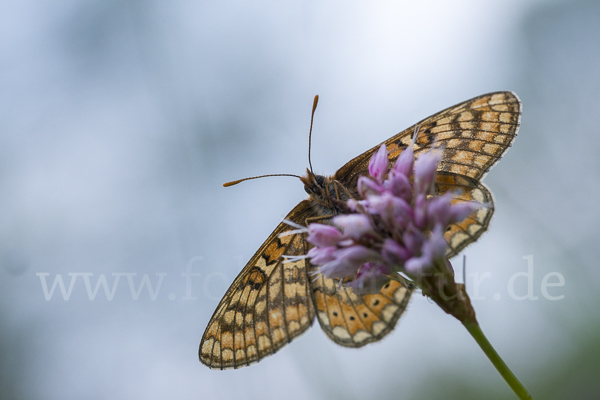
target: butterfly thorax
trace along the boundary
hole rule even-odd
[[[345,202],[351,198],[357,197],[351,191],[338,181],[331,177],[314,174],[307,168],[307,175],[300,178],[304,185],[304,189],[309,195],[309,199],[320,215],[337,215],[346,211]]]

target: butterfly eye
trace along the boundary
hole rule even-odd
[[[319,187],[323,187],[325,181],[325,177],[320,175],[315,175],[315,180]]]
[[[321,192],[321,188],[320,187],[315,185],[311,185],[311,186],[306,185],[305,184],[304,189],[309,195],[317,195]]]

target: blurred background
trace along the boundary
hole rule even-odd
[[[223,189],[222,182],[265,173],[304,173],[307,164],[307,139],[313,95],[321,95],[313,133],[312,162],[317,173],[332,174],[348,160],[425,117],[461,101],[494,90],[513,90],[522,98],[524,111],[519,135],[512,149],[484,180],[495,194],[497,210],[489,232],[467,250],[467,286],[484,332],[535,399],[600,399],[600,272],[598,268],[600,102],[600,3],[596,1],[441,1],[321,2],[146,0],[30,1],[4,0],[0,10],[0,399],[238,399],[303,398],[503,399],[515,396],[461,325],[417,293],[395,329],[386,339],[358,350],[342,348],[329,341],[318,325],[273,356],[242,370],[211,371],[197,361],[197,347],[209,319],[229,284],[279,221],[306,193],[295,178],[268,178]]]

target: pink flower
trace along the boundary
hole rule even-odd
[[[358,190],[361,200],[350,199],[347,204],[352,213],[333,217],[333,224],[340,229],[311,223],[307,240],[316,246],[307,253],[312,263],[321,266],[321,273],[330,278],[339,279],[358,293],[374,293],[380,290],[383,284],[400,272],[412,277],[421,276],[434,267],[439,271],[447,267],[446,251],[448,246],[444,234],[449,225],[462,221],[482,206],[472,202],[451,203],[455,193],[448,192],[440,196],[435,194],[435,186],[437,171],[441,158],[441,151],[431,151],[424,153],[415,161],[411,146],[401,153],[396,163],[385,179],[388,165],[387,150],[383,144],[369,161],[369,172],[373,178],[362,176],[358,179]]]
[[[451,204],[451,201],[453,194],[447,191],[444,195],[436,197],[430,200],[427,206],[427,217],[429,226],[433,226],[439,224],[446,226],[463,220],[477,210],[483,206],[479,203],[473,202],[463,202],[455,204]]]
[[[334,217],[333,220],[333,224],[341,228],[345,236],[352,238],[357,239],[370,232],[372,232],[372,228],[369,219],[366,215],[360,214],[347,214]]]
[[[478,209],[482,208],[482,204],[474,202],[461,202],[463,203],[458,203],[451,206],[449,218],[449,224],[459,222],[475,212]]]
[[[442,155],[440,151],[431,150],[421,155],[416,161],[414,166],[415,184],[415,191],[422,194],[434,194],[434,184],[438,165],[441,160]]]
[[[427,210],[428,200],[425,194],[418,194],[415,201],[414,210],[414,224],[418,229],[425,230],[427,226]]]
[[[420,231],[409,225],[409,228],[404,231],[402,235],[402,240],[406,249],[415,255],[421,255],[421,250],[423,243],[426,239],[425,235]]]
[[[432,199],[428,202],[427,207],[427,217],[429,226],[433,226],[437,222],[438,222],[444,225],[448,225],[450,217],[451,205],[450,200],[453,194],[448,192],[443,195]]]
[[[388,268],[383,264],[369,262],[362,265],[359,269],[354,280],[353,280],[346,285],[350,287],[358,294],[372,294],[379,293],[383,285],[387,283],[390,279],[385,275],[389,274]]]
[[[309,225],[309,233],[306,239],[308,242],[320,247],[334,246],[342,239],[342,235],[340,231],[336,228],[332,226],[321,224],[313,223]]]
[[[385,220],[394,219],[399,224],[403,226],[409,222],[413,217],[413,213],[409,204],[403,199],[395,196],[389,192],[385,192],[378,196],[372,196],[368,198],[367,210],[372,213],[379,215]]]
[[[355,245],[350,247],[339,250],[335,253],[335,260],[322,265],[320,269],[322,274],[330,278],[339,278],[354,277],[359,267],[363,264],[370,261],[375,261],[380,259],[379,253],[362,245]]]
[[[364,198],[371,194],[376,194],[374,195],[380,194],[385,191],[385,187],[381,184],[372,179],[365,176],[360,176],[357,183],[357,188],[360,196]]]
[[[369,174],[373,177],[379,182],[383,182],[383,180],[387,172],[388,168],[388,153],[385,144],[382,144],[378,151],[374,154],[370,160],[368,167]]]
[[[392,170],[396,173],[401,174],[408,178],[412,175],[413,171],[414,159],[414,155],[412,146],[412,142],[399,156]]]
[[[314,247],[309,250],[307,254],[313,264],[318,265],[322,265],[334,261],[337,248],[333,246],[329,246],[325,247]]]
[[[434,229],[429,240],[423,242],[420,257],[413,257],[405,263],[405,269],[410,273],[416,275],[421,274],[432,267],[436,260],[443,260],[445,263],[445,255],[447,244],[443,236],[442,225],[437,225]]]
[[[408,177],[404,174],[392,170],[389,174],[388,183],[387,187],[391,192],[395,196],[403,199],[408,202],[412,202],[413,189]]]
[[[412,257],[411,252],[393,239],[388,238],[384,240],[383,246],[381,251],[384,261],[392,265],[403,265],[405,261]]]

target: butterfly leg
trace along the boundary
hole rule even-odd
[[[322,221],[330,220],[335,216],[333,215],[322,215],[324,216],[319,216],[309,217],[305,219],[305,225],[307,226],[311,223],[321,222]]]
[[[335,180],[334,183],[334,185],[336,197],[338,200],[342,200],[342,199],[339,192],[338,191],[338,187],[342,189],[348,197],[348,199],[352,199],[355,198],[343,184],[337,180]]]

